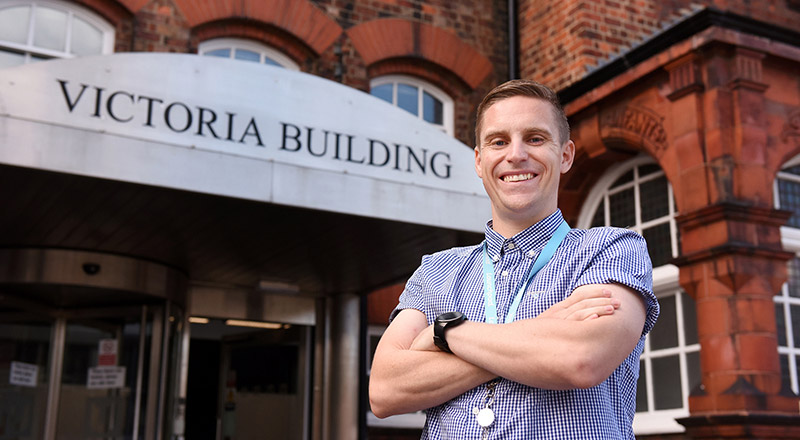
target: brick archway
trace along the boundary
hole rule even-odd
[[[212,0],[175,0],[175,4],[181,11],[191,27],[196,28],[202,25],[215,22],[246,19],[269,24],[292,35],[301,41],[317,55],[322,53],[335,42],[342,33],[342,28],[332,19],[307,0],[274,0],[270,1],[252,0],[244,0],[240,2],[220,2]]]
[[[427,24],[392,18],[375,20],[358,25],[348,30],[347,34],[367,66],[395,58],[421,58],[444,68],[453,73],[471,88],[474,89],[492,72],[493,68],[490,61],[471,46],[465,43],[454,34]]]

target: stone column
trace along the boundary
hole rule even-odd
[[[767,165],[767,129],[764,92],[768,87],[761,82],[761,53],[728,47],[711,54],[702,67],[693,59],[668,66],[674,92],[669,96],[675,108],[695,109],[696,120],[679,143],[695,144],[694,161],[688,161],[679,154],[681,174],[687,176],[675,191],[682,214],[677,219],[681,234],[682,256],[675,262],[680,268],[680,284],[696,301],[701,352],[702,388],[693,390],[689,398],[690,417],[679,420],[686,428],[689,438],[733,438],[740,439],[773,438],[800,438],[800,418],[797,398],[790,390],[782,389],[773,298],[786,280],[786,263],[794,254],[782,251],[780,229],[790,214],[772,208],[772,182],[774,175]],[[704,68],[706,84],[700,79]]]

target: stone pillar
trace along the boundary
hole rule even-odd
[[[773,298],[786,280],[786,263],[794,254],[782,251],[780,229],[790,214],[772,208],[772,182],[774,174],[767,165],[767,129],[764,92],[767,86],[761,82],[761,54],[748,50],[727,47],[706,59],[703,66],[691,59],[668,66],[674,92],[669,96],[675,108],[695,109],[697,122],[678,143],[694,144],[701,155],[690,161],[678,154],[680,174],[686,177],[675,189],[682,214],[677,219],[681,234],[682,254],[676,262],[680,269],[680,284],[696,301],[703,387],[692,391],[688,401],[691,416],[678,421],[686,427],[689,438],[734,438],[739,439],[800,438],[800,419],[797,395],[782,389]],[[712,83],[702,84],[701,66]]]
[[[326,322],[325,377],[323,439],[328,440],[358,439],[359,419],[359,382],[361,373],[359,368],[360,324],[359,298],[357,295],[343,294],[327,298],[325,314]]]

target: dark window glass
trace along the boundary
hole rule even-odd
[[[687,366],[688,371],[689,389],[690,395],[694,392],[700,387],[702,380],[700,360],[699,352],[695,351],[686,354]]]
[[[697,321],[696,306],[695,302],[691,296],[681,291],[680,295],[681,295],[683,314],[685,344],[690,345],[698,343],[699,339],[698,338]]]
[[[791,389],[791,380],[789,366],[790,360],[787,355],[782,354],[779,355],[780,363],[781,377],[782,389]]]
[[[633,188],[631,188],[609,196],[610,210],[610,220],[611,226],[624,227],[629,227],[635,225],[635,213],[634,192]]]
[[[794,213],[787,223],[790,226],[800,228],[800,183],[780,179],[778,180],[779,194],[780,209],[792,211]]]
[[[649,336],[650,340],[650,349],[655,350],[676,347],[678,346],[677,319],[676,310],[676,300],[675,296],[669,296],[658,299],[661,308],[659,317]]]
[[[642,412],[647,411],[647,394],[646,381],[647,377],[646,373],[645,362],[640,360],[639,369],[639,377],[637,382],[636,397],[636,412]]]
[[[634,175],[634,174],[633,170],[630,170],[630,171],[624,174],[617,179],[610,187],[610,189],[612,189],[616,187],[632,181],[633,181]]]
[[[224,48],[226,49],[218,49],[211,51],[205,52],[204,55],[209,56],[213,56],[225,58],[230,58],[230,49]]]
[[[442,102],[427,92],[423,92],[423,116],[424,120],[430,123],[441,125],[443,124],[443,106]]]
[[[639,177],[641,178],[654,173],[661,171],[661,169],[659,165],[655,164],[647,164],[639,167],[638,172],[639,170]]]
[[[256,52],[248,50],[242,49],[236,49],[235,54],[235,59],[256,62],[260,62],[260,54]]]
[[[787,340],[787,332],[785,316],[784,311],[784,305],[781,303],[775,303],[775,313],[777,334],[778,344],[780,346],[786,347],[788,343]]]
[[[282,65],[273,59],[269,57],[265,56],[264,60],[264,64],[269,65],[280,67],[284,67]]]
[[[418,104],[418,88],[410,85],[400,83],[402,84],[397,84],[397,106],[415,115],[419,115]]]
[[[605,226],[605,216],[604,212],[605,208],[604,207],[605,203],[603,199],[599,205],[596,211],[592,220],[591,227]]]
[[[679,359],[676,355],[672,356],[655,358],[651,360],[654,378],[658,378],[653,383],[655,402],[655,410],[682,408],[682,402],[681,379],[680,373]]]
[[[642,234],[646,241],[648,249],[652,262],[653,267],[657,267],[668,263],[672,258],[670,231],[670,227],[669,223],[665,223],[649,228],[643,230]]]
[[[642,183],[640,187],[641,215],[642,222],[644,222],[668,215],[669,211],[668,188],[666,177],[661,177]]]
[[[788,284],[789,296],[794,297],[800,297],[800,259],[796,258],[790,260],[788,266]]]
[[[792,332],[794,339],[794,345],[796,348],[800,348],[800,306],[796,305],[790,305],[790,317],[792,324]]]

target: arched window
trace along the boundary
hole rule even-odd
[[[413,77],[402,75],[388,75],[373,79],[370,84],[371,94],[407,111],[424,120],[440,128],[448,134],[453,135],[453,100],[443,91],[429,83]]]
[[[776,208],[795,212],[786,225],[781,228],[782,243],[785,250],[796,253],[795,258],[788,262],[788,279],[778,294],[774,297],[777,329],[778,347],[782,377],[784,387],[790,388],[796,393],[800,392],[800,380],[797,376],[800,372],[800,155],[785,164],[787,165],[777,174],[774,185],[775,203]]]
[[[260,63],[286,68],[292,70],[299,71],[300,69],[298,64],[286,55],[277,50],[256,42],[248,40],[235,38],[222,38],[205,41],[199,44],[198,53],[201,55],[235,59]]]
[[[0,68],[13,66],[46,59],[104,54],[113,52],[114,32],[112,27],[96,14],[75,5],[59,1],[8,1],[0,4]]]
[[[640,375],[637,387],[637,405],[633,428],[638,435],[681,432],[685,429],[676,422],[675,418],[688,416],[688,396],[692,389],[700,384],[701,380],[695,301],[679,288],[677,267],[668,262],[680,253],[675,218],[675,204],[671,186],[661,168],[649,157],[641,156],[609,168],[590,194],[579,221],[579,227],[610,226],[629,228],[643,235],[647,242],[654,269],[654,289],[661,308],[659,319],[647,338],[640,364]]]

